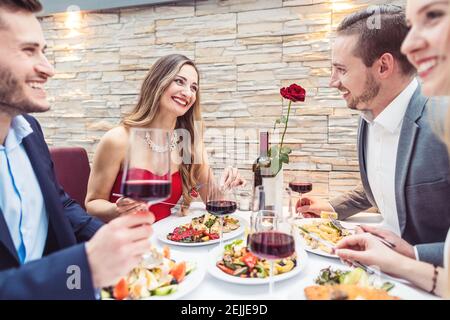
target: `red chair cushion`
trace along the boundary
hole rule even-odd
[[[90,167],[87,153],[85,149],[80,147],[55,147],[50,149],[51,156],[54,163],[54,167],[56,175],[58,181],[65,191],[67,193],[85,209],[84,203],[86,195],[88,182],[90,171]]]

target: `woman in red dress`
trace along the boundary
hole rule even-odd
[[[138,102],[133,111],[123,119],[120,125],[107,132],[102,138],[95,153],[91,174],[89,180],[85,204],[88,212],[107,222],[121,215],[133,213],[142,210],[149,210],[155,215],[156,221],[171,215],[171,208],[183,197],[182,209],[188,207],[190,203],[197,194],[196,187],[206,183],[209,170],[207,157],[201,137],[197,132],[195,125],[201,124],[201,117],[199,93],[199,73],[193,61],[183,55],[173,54],[161,58],[152,66],[143,83]],[[123,165],[128,147],[129,131],[133,127],[163,129],[173,132],[171,145],[172,155],[171,171],[172,175],[172,188],[170,198],[163,203],[154,205],[148,208],[146,204],[128,198],[118,197],[112,194],[120,193]],[[178,146],[179,139],[176,132],[182,130],[189,132],[191,139],[191,161],[183,161]],[[225,172],[226,184],[233,187],[244,183],[235,168],[228,168]],[[199,188],[198,192],[202,199],[206,199],[206,188]],[[194,159],[194,155],[202,159]],[[147,174],[152,175],[147,169]]]

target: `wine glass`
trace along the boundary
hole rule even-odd
[[[147,202],[149,206],[165,200],[169,198],[171,193],[171,175],[170,171],[171,164],[170,157],[171,153],[170,146],[170,134],[167,130],[155,129],[131,128],[130,133],[128,149],[125,161],[121,187],[121,192],[123,196],[131,198],[137,201]]]
[[[312,191],[313,187],[313,185],[311,181],[311,178],[309,173],[303,173],[294,177],[289,183],[289,188],[291,193],[291,197],[292,201],[289,201],[293,204],[294,208],[294,211],[296,211],[296,207],[298,203],[298,205],[303,205],[302,202],[302,196],[307,193]],[[298,194],[298,196],[295,195]],[[293,215],[293,213],[290,214]]]
[[[219,217],[219,236],[220,241],[219,246],[222,247],[223,243],[223,232],[224,216],[235,212],[237,208],[236,198],[234,193],[232,189],[223,185],[224,175],[224,170],[216,170],[215,173],[211,167],[208,175],[208,190],[206,202],[206,209],[209,213]]]
[[[259,211],[266,210],[273,210],[273,208],[269,206],[266,205],[266,191],[263,185],[259,185],[259,186],[254,187],[252,201],[250,219],[250,231],[248,236],[250,236],[253,231],[254,224],[254,220]],[[247,243],[249,246],[249,239],[247,239]]]
[[[269,282],[269,296],[273,297],[273,275],[274,261],[292,256],[295,252],[295,243],[294,230],[288,218],[281,213],[271,210],[260,210],[254,219],[253,231],[249,238],[249,250],[259,257],[268,260],[270,265]]]

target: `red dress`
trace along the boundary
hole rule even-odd
[[[156,220],[157,221],[167,217],[171,215],[171,209],[176,205],[182,194],[182,179],[179,171],[172,173],[172,178],[171,193],[170,197],[162,203],[156,204],[149,207],[149,210],[154,213]],[[121,187],[123,171],[120,171],[116,179],[111,192],[110,199],[111,202],[115,202],[120,198],[111,194],[116,193],[121,194]],[[144,169],[133,169],[133,173],[129,173],[129,177],[132,174],[140,177],[140,179],[152,179],[152,177],[159,177],[149,171]]]

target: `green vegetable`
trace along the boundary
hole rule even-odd
[[[369,278],[367,274],[364,270],[360,268],[357,268],[349,272],[346,276],[345,275],[341,284],[354,285],[358,285],[362,287],[366,287],[370,286],[370,283]]]
[[[178,285],[170,285],[162,287],[156,289],[152,291],[152,295],[161,296],[163,296],[171,294],[177,291]]]
[[[334,225],[334,224],[330,222],[326,224],[328,225],[328,226],[338,231],[338,235],[341,236],[342,236],[342,230]]]
[[[237,267],[242,267],[246,266],[246,264],[238,259],[240,259],[240,257],[238,258],[234,258],[232,261],[233,264]]]
[[[329,268],[322,269],[320,272],[319,276],[315,279],[315,283],[319,285],[334,285],[343,283],[343,281],[345,277],[349,272],[345,272],[340,270],[333,271],[335,270],[331,270],[331,267],[327,267]]]
[[[361,268],[357,268],[351,271],[346,271],[346,272],[339,270],[333,271],[330,267],[321,270],[319,276],[315,279],[315,283],[319,285],[335,285],[340,284],[353,285],[357,285],[361,287],[370,287],[374,285],[371,283],[369,275]],[[374,286],[381,289],[387,291],[391,290],[395,285],[389,282],[385,282],[381,287]]]
[[[107,291],[103,289],[101,291],[101,297],[102,301],[104,299],[112,299],[112,294],[111,296],[110,292]]]
[[[234,270],[238,268],[238,266],[237,266],[230,261],[225,259],[223,259],[223,262],[225,266],[233,270]]]
[[[387,292],[394,288],[395,285],[394,284],[389,282],[385,282],[381,287],[381,289],[386,291]]]
[[[268,276],[265,271],[263,266],[259,263],[255,266],[255,268],[257,271],[257,277],[260,278],[266,278]]]
[[[240,245],[244,242],[243,241],[242,239],[237,239],[239,240],[236,240],[231,243],[224,246],[225,251],[232,251],[233,247],[236,246]]]
[[[217,219],[217,217],[212,218],[208,219],[209,220],[205,222],[204,225],[209,229],[213,226]]]
[[[233,272],[234,277],[235,276],[239,276],[238,275],[244,274],[248,271],[248,267],[242,267],[237,269]]]

